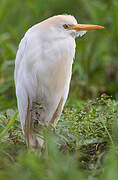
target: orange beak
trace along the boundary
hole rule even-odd
[[[74,30],[78,31],[82,31],[95,30],[104,29],[104,27],[102,26],[97,25],[83,24],[76,24],[78,25],[73,25],[68,28]]]

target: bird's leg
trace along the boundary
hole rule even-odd
[[[28,105],[26,119],[24,129],[24,133],[26,142],[28,147],[32,148],[36,148],[38,147],[42,148],[43,144],[43,139],[40,137],[35,136],[37,135],[37,131],[35,131],[35,127],[34,126],[36,125],[35,120],[34,116],[35,118],[35,116],[39,118],[41,116],[36,114],[38,113],[34,111],[36,110],[35,109],[33,110],[34,107],[30,105],[29,100],[28,101]],[[37,126],[36,130],[40,129],[39,128],[39,126]],[[36,120],[37,122],[37,119]]]
[[[40,122],[40,113],[39,109],[41,108],[38,108],[37,104],[33,103],[31,104],[33,105],[28,105],[27,111],[27,115],[24,128],[24,133],[27,145],[29,147],[34,149],[35,148],[41,148],[41,150],[44,144],[43,135],[43,130],[45,129],[45,125],[41,124],[44,122]],[[58,121],[62,111],[63,102],[63,98],[61,98],[57,107],[51,119],[51,120],[48,125],[49,125],[54,128]]]
[[[27,113],[24,127],[24,132],[26,143],[28,147],[32,147],[34,143],[35,144],[37,143],[32,141],[34,141],[33,138],[34,140],[32,129],[32,124],[31,113],[29,105],[29,102],[28,104]]]
[[[54,113],[50,122],[50,124],[51,124],[55,127],[58,121],[62,111],[63,99],[64,98],[61,98],[55,112]]]

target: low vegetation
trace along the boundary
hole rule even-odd
[[[75,179],[102,180],[106,180],[117,179],[118,163],[118,141],[117,137],[118,121],[118,102],[117,102],[106,96],[102,96],[102,97],[94,101],[82,102],[76,102],[75,106],[71,104],[67,103],[60,121],[55,129],[49,128],[48,129],[42,124],[43,131],[45,142],[45,147],[41,152],[29,150],[26,147],[22,133],[17,112],[13,110],[8,110],[0,114],[0,179],[4,180],[9,179],[17,180],[22,178],[22,180],[38,179],[45,180],[56,180]]]

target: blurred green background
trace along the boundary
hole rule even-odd
[[[28,0],[1,0],[0,3],[0,110],[8,108],[16,107],[16,100],[15,95],[14,80],[13,76],[14,72],[14,65],[15,57],[19,42],[29,27],[51,16],[59,14],[70,14],[75,16],[79,23],[84,23],[99,24],[105,26],[105,30],[88,32],[85,36],[76,40],[77,45],[76,52],[75,62],[73,66],[73,77],[72,77],[70,93],[69,97],[71,101],[84,100],[97,97],[104,93],[108,94],[113,96],[113,98],[118,99],[118,83],[117,79],[118,75],[118,13],[118,0],[75,0],[71,1],[67,0],[34,0],[36,1]]]

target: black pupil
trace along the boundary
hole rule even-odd
[[[66,23],[64,26],[65,30],[66,29],[69,27]]]

